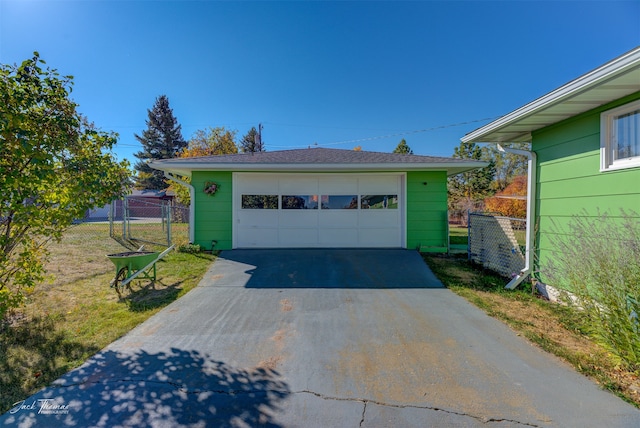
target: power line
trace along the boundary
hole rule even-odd
[[[313,143],[312,145],[316,147],[325,146],[329,146],[355,143],[382,139],[402,136],[426,132],[471,124],[481,122],[496,120],[499,117],[488,117],[490,118],[485,118],[451,124],[437,126],[423,129],[406,131],[378,136],[369,137],[325,143]],[[285,147],[297,147],[299,146],[286,146],[270,145],[270,147],[282,148]],[[299,147],[306,147],[310,144],[300,145]]]
[[[318,147],[323,146],[330,146],[363,142],[409,135],[427,132],[471,124],[481,122],[496,120],[499,117],[490,117],[488,118],[484,118],[451,124],[441,125],[433,127],[415,130],[398,132],[390,134],[339,141],[326,143],[314,143],[313,145]],[[297,146],[289,146],[275,145],[270,144],[269,147],[279,148],[306,147],[310,144],[306,144]],[[140,145],[128,144],[118,144],[119,147],[140,147]],[[305,127],[308,125],[285,125],[288,126],[300,126]],[[283,124],[279,124],[280,126],[284,126]],[[332,127],[324,127],[328,129]],[[344,129],[350,129],[348,128],[341,128]],[[339,128],[333,128],[336,129],[341,129]],[[358,128],[350,128],[354,129]]]
[[[486,118],[456,123],[454,124],[442,125],[434,127],[417,130],[408,131],[378,136],[347,140],[337,142],[329,143],[318,144],[319,146],[328,145],[336,145],[354,143],[389,138],[420,133],[460,126],[469,124],[497,119],[497,117],[492,117],[490,118]]]

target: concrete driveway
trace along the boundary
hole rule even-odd
[[[572,427],[640,427],[640,411],[601,389],[554,357],[544,353],[445,288],[439,283],[414,250],[236,250],[223,252],[198,287],[46,389],[0,417],[0,424],[29,426],[246,427],[426,427],[430,426],[495,427],[527,426]]]

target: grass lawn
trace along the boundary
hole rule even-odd
[[[579,372],[591,378],[604,388],[614,393],[626,401],[640,408],[640,380],[637,374],[621,369],[616,359],[586,334],[581,314],[576,310],[543,300],[524,285],[513,291],[504,289],[507,279],[492,274],[472,265],[464,258],[430,255],[424,255],[425,260],[444,285],[482,309],[489,315],[503,321],[515,331],[548,352],[555,354],[569,363]]]
[[[455,246],[468,246],[468,227],[450,226],[449,229],[449,235],[450,245]]]
[[[133,280],[132,293],[126,293],[121,300],[109,285],[115,274],[115,267],[105,254],[124,251],[138,246],[139,242],[125,242],[127,248],[109,237],[108,225],[85,224],[69,229],[61,243],[50,244],[51,259],[47,266],[52,276],[49,281],[36,287],[25,307],[12,313],[7,322],[0,325],[0,412],[5,413],[16,402],[24,399],[68,371],[80,365],[88,358],[176,299],[195,287],[215,257],[209,254],[187,254],[172,252],[157,264],[157,278],[155,282]],[[148,249],[161,250],[147,244]]]
[[[449,231],[450,245],[468,245],[469,231],[468,227],[450,226]],[[514,230],[514,234],[518,244],[522,246],[526,245],[526,232],[523,228],[522,230]]]

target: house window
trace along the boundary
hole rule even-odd
[[[620,169],[640,166],[640,100],[639,100],[614,109],[606,111],[601,114],[601,171]]]

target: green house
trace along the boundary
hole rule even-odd
[[[531,152],[521,154],[529,156],[529,225],[527,249],[527,267],[510,285],[515,286],[531,272],[545,266],[554,253],[555,235],[577,216],[587,216],[593,218],[605,213],[613,217],[621,215],[621,209],[640,217],[640,47],[629,52],[492,122],[464,136],[461,141],[483,143],[531,142]],[[536,274],[545,283],[545,271]]]
[[[448,251],[447,176],[485,166],[482,162],[458,159],[402,154],[319,148],[302,149],[151,161],[151,167],[164,171],[169,179],[180,181],[180,177],[190,177],[191,200],[190,240],[208,249],[263,248],[418,248],[424,251]]]

